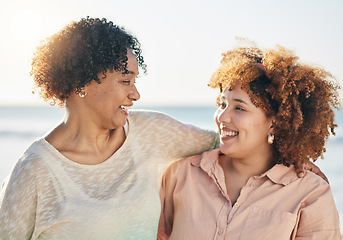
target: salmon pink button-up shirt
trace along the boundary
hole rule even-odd
[[[219,150],[217,149],[198,156],[194,156],[177,162],[169,167],[163,179],[161,191],[162,211],[159,226],[158,239],[183,240],[208,240],[212,239],[249,240],[276,240],[301,239],[336,240],[341,239],[339,227],[339,220],[338,215],[329,185],[324,180],[309,171],[304,178],[298,178],[293,167],[287,167],[283,165],[276,165],[260,176],[251,177],[241,191],[239,197],[233,206],[227,194],[224,173],[218,161]]]

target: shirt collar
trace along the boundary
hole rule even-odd
[[[299,178],[298,177],[292,164],[290,167],[285,166],[281,164],[276,164],[270,169],[264,173],[259,176],[254,177],[258,179],[265,177],[269,178],[271,181],[277,184],[287,185],[292,182]],[[216,165],[218,162],[220,151],[219,149],[214,149],[214,150],[206,152],[204,152],[201,156],[194,158],[191,159],[191,164],[195,167],[199,167],[204,171],[208,173],[215,171],[216,167]]]
[[[296,174],[294,166],[292,165],[289,167],[286,166],[282,164],[276,164],[270,169],[261,175],[256,178],[268,177],[272,182],[273,182],[277,184],[281,184],[285,186],[299,178],[298,177],[297,174]]]
[[[192,166],[201,168],[203,170],[208,173],[214,170],[215,167],[218,162],[220,151],[219,149],[213,149],[215,150],[205,152],[200,156],[196,158],[192,158],[190,161]]]

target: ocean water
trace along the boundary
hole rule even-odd
[[[0,183],[10,173],[17,160],[31,143],[38,137],[42,136],[46,132],[58,124],[62,118],[65,110],[58,107],[45,106],[47,107],[0,107],[0,151],[1,155],[0,162],[1,166],[0,171]],[[340,214],[341,224],[341,232],[343,233],[343,148],[343,110],[336,112],[336,121],[339,126],[336,131],[336,136],[331,136],[328,141],[327,146],[327,151],[324,155],[324,160],[318,159],[316,163],[329,179],[336,205]],[[147,106],[138,108],[161,111],[166,113],[181,121],[193,124],[202,128],[216,130],[213,118],[215,107],[159,107]]]

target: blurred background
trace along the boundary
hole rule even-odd
[[[123,26],[137,37],[141,43],[145,60],[148,66],[148,72],[145,76],[142,72],[137,80],[137,87],[141,94],[141,100],[135,104],[135,108],[142,108],[163,111],[179,119],[205,128],[214,129],[213,116],[217,91],[207,87],[208,80],[220,63],[221,53],[235,46],[237,38],[245,38],[255,42],[261,47],[272,47],[278,44],[295,51],[303,62],[316,65],[327,69],[343,84],[343,72],[341,56],[343,55],[343,1],[335,0],[290,0],[286,1],[268,0],[259,1],[251,0],[234,1],[228,0],[118,0],[0,0],[0,147],[1,157],[0,182],[8,175],[17,160],[32,141],[54,126],[63,117],[63,109],[50,106],[32,92],[33,82],[30,76],[30,62],[35,48],[41,40],[56,32],[72,21],[88,16],[108,19],[118,25]],[[337,207],[343,218],[343,163],[342,159],[343,139],[343,118],[342,111],[337,111],[337,121],[340,126],[337,130],[337,136],[330,138],[324,160],[318,159],[317,164],[329,178]]]

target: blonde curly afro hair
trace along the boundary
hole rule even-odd
[[[221,92],[224,88],[231,88],[237,83],[241,83],[241,88],[248,93],[254,105],[263,109],[267,117],[272,116],[277,117],[274,126],[275,133],[274,151],[277,163],[281,163],[287,166],[294,163],[297,167],[311,159],[314,161],[323,155],[325,151],[325,143],[331,133],[335,135],[334,108],[338,109],[340,105],[338,93],[339,85],[333,76],[322,68],[310,66],[299,62],[293,52],[278,45],[275,49],[264,50],[254,47],[244,47],[236,48],[223,54],[220,67],[213,75],[210,80],[209,86],[213,88],[220,88]],[[217,101],[219,105],[219,96]]]

